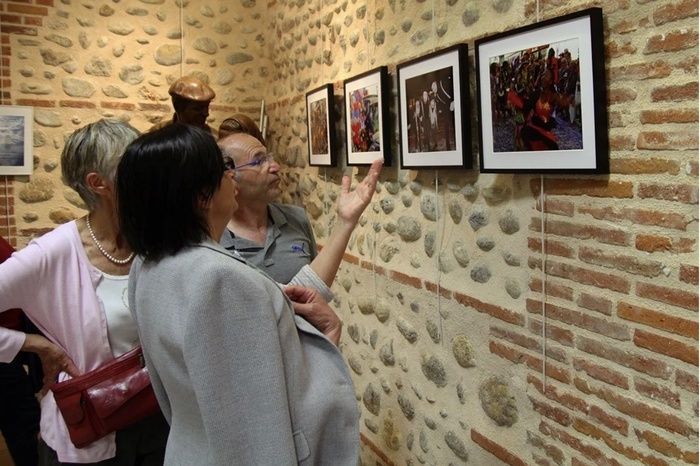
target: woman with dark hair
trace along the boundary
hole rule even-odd
[[[327,304],[314,291],[294,286],[283,289],[272,280],[217,244],[236,207],[236,186],[231,165],[227,167],[213,138],[198,128],[175,124],[144,135],[130,145],[120,163],[117,176],[120,220],[125,237],[138,255],[131,270],[129,288],[130,309],[136,321],[153,387],[171,429],[166,452],[166,464],[228,465],[233,464],[313,464],[356,465],[359,451],[358,413],[353,388],[346,366],[336,346],[341,332]]]
[[[103,119],[78,129],[67,139],[61,157],[61,170],[64,183],[76,191],[85,203],[88,212],[86,216],[64,224],[35,240],[0,265],[0,311],[20,307],[45,336],[0,328],[0,362],[10,362],[20,350],[36,353],[41,359],[47,386],[97,369],[139,345],[136,327],[127,307],[128,274],[134,254],[120,231],[117,218],[114,178],[119,160],[126,146],[140,134],[136,129],[123,121]],[[124,429],[97,440],[82,448],[76,448],[71,441],[65,421],[50,390],[41,400],[41,414],[39,450],[39,464],[43,466],[75,463],[109,465],[160,465],[163,461],[168,425],[159,413]]]

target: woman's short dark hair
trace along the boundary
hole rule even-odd
[[[147,260],[158,260],[164,256],[176,253],[185,247],[199,243],[209,236],[209,227],[202,205],[210,200],[219,187],[224,171],[222,155],[213,137],[201,129],[181,123],[175,123],[142,135],[129,145],[118,166],[116,179],[117,185],[119,218],[122,233],[133,250]]]

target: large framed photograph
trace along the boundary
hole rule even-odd
[[[0,106],[0,175],[31,175],[33,167],[33,158],[32,154],[33,140],[32,124],[33,120],[33,108],[20,106]]]
[[[384,161],[384,167],[391,164],[389,131],[390,131],[388,106],[389,94],[388,72],[386,65],[375,69],[349,79],[344,82],[344,93],[346,132],[347,165],[366,165],[381,157]]]
[[[472,164],[468,108],[468,91],[467,44],[459,44],[416,59],[397,65],[399,105],[401,160],[401,168],[429,168],[458,167],[471,168]]]
[[[479,111],[480,172],[578,173],[609,173],[602,9],[592,8],[484,38],[476,41],[477,102]]]
[[[333,98],[333,87],[330,83],[318,88],[307,92],[306,97],[309,153],[309,165],[316,166],[336,166],[335,145],[335,121],[336,121]]]

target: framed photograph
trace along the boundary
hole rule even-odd
[[[307,92],[306,97],[309,153],[309,165],[314,166],[336,166],[335,145],[335,121],[336,121],[333,98],[333,88],[332,84],[327,84],[319,88]]]
[[[399,103],[401,162],[401,168],[431,168],[454,167],[471,168],[472,164],[468,108],[468,91],[467,44],[459,44],[414,60],[402,63],[397,66]]]
[[[0,175],[32,175],[33,163],[32,151],[33,147],[33,134],[32,130],[33,114],[33,108],[21,106],[0,106]]]
[[[476,41],[477,103],[479,112],[480,172],[581,173],[599,174],[609,172],[602,9],[592,8],[481,39]]]
[[[389,166],[391,162],[390,150],[388,98],[388,73],[386,65],[375,69],[349,79],[344,82],[344,91],[347,158],[347,165],[367,165],[380,158],[384,159],[384,166]]]

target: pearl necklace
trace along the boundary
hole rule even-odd
[[[98,249],[107,259],[116,264],[120,265],[124,265],[128,263],[133,259],[134,255],[133,250],[125,259],[118,259],[108,253],[98,241],[94,232],[91,226],[90,219],[90,214],[86,218],[86,222],[89,233],[93,241]]]

